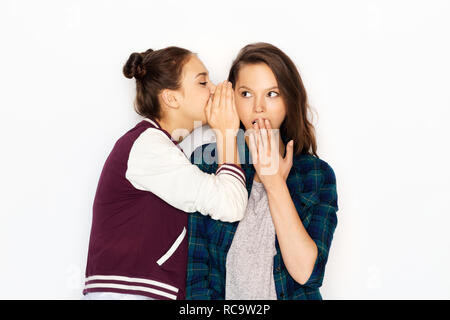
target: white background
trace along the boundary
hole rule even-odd
[[[338,226],[335,232],[321,292],[325,299],[450,299],[450,293],[450,156],[448,138],[450,134],[450,1],[136,1],[2,1],[0,5],[0,135],[1,139],[0,240],[0,299],[80,299],[82,290],[94,195],[103,163],[117,139],[141,119],[133,112],[134,82],[122,76],[122,67],[131,52],[174,45],[185,47],[199,54],[215,82],[225,80],[232,60],[242,46],[255,41],[270,42],[285,51],[297,64],[316,114],[314,121],[317,132],[319,156],[335,169],[339,197]]]

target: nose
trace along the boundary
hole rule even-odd
[[[209,84],[209,90],[211,95],[214,94],[214,93],[216,89],[216,85],[213,85],[215,84],[211,82],[207,83]]]
[[[264,97],[260,97],[262,96],[258,97],[254,100],[255,102],[254,106],[254,110],[256,113],[260,113],[264,111],[265,111],[265,102]]]

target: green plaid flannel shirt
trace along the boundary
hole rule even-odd
[[[333,169],[324,161],[314,156],[302,154],[298,156],[294,156],[292,168],[286,181],[291,197],[303,224],[318,248],[318,254],[313,271],[308,281],[302,285],[298,283],[290,276],[283,261],[277,237],[275,243],[277,253],[274,258],[273,271],[277,296],[279,300],[287,300],[300,299],[309,300],[313,299],[318,300],[322,299],[319,288],[322,284],[329,251],[337,222],[336,212],[338,211],[336,181]],[[220,300],[225,299],[225,273],[226,257],[239,222],[231,223],[219,221],[196,212],[189,215],[188,232],[188,258],[186,300]],[[191,162],[197,164],[202,171],[209,173],[214,173],[218,167],[217,161],[205,160],[205,153],[215,159],[215,142],[197,148],[191,156]],[[255,169],[249,161],[251,157],[246,142],[239,144],[239,157],[246,160],[241,164],[246,176],[246,185],[249,196],[251,190]]]

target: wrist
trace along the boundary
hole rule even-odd
[[[217,140],[224,140],[234,138],[237,136],[238,129],[232,129],[229,128],[225,129],[216,129],[216,132],[215,130]]]
[[[272,175],[269,179],[261,179],[262,181],[265,180],[266,182],[264,185],[266,191],[269,196],[275,194],[280,191],[283,187],[287,187],[287,186],[285,179],[280,175],[278,174],[274,174],[276,175]]]
[[[223,136],[217,138],[217,142],[218,164],[220,165],[224,163],[238,164],[238,159],[237,140],[236,136],[230,134],[227,136],[223,135]]]

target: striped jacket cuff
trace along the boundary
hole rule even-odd
[[[231,175],[232,176],[236,178],[242,183],[245,188],[246,186],[246,178],[243,169],[238,166],[234,164],[223,163],[216,171],[216,175],[225,174]]]

